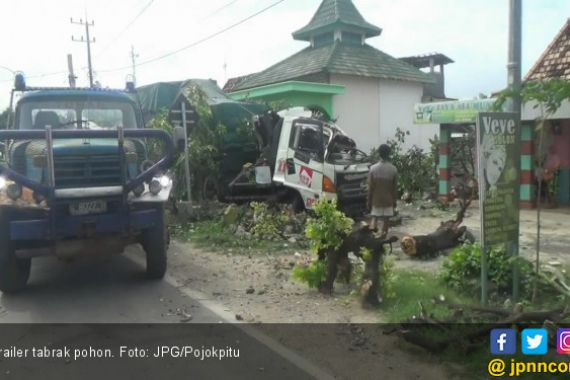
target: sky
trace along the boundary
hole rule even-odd
[[[137,85],[194,78],[213,78],[222,86],[228,78],[262,70],[306,47],[306,42],[293,40],[291,33],[307,24],[319,6],[319,0],[154,0],[0,0],[0,109],[8,106],[13,74],[10,70],[24,72],[29,86],[67,86],[67,55],[72,54],[78,86],[88,86],[86,43],[72,42],[85,34],[85,28],[71,23],[69,18],[94,21],[89,34],[96,39],[91,48],[95,77],[104,87],[123,88],[127,76],[132,74],[131,45],[135,51]],[[508,44],[508,0],[352,0],[367,21],[383,29],[381,36],[368,39],[369,44],[395,57],[401,57],[435,52],[444,53],[456,62],[446,66],[446,95],[453,98],[468,99],[502,89],[506,85]],[[523,33],[522,72],[524,76],[570,16],[570,0],[523,0]],[[184,48],[188,48],[149,63],[145,62]],[[249,17],[278,2],[280,3],[253,17]]]

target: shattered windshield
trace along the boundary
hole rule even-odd
[[[18,128],[21,129],[45,129],[48,125],[55,129],[87,129],[91,130],[114,129],[121,127],[128,129],[131,128],[136,128],[136,119],[134,111],[131,105],[127,103],[98,101],[80,101],[69,100],[65,101],[37,101],[24,103],[21,107]]]
[[[349,137],[338,131],[333,137],[327,149],[327,161],[334,164],[343,165],[357,163],[369,162],[369,156],[365,153],[357,148],[356,143]]]

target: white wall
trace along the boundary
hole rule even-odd
[[[398,128],[409,131],[410,135],[406,137],[405,146],[408,147],[415,145],[429,152],[430,146],[429,139],[439,134],[439,125],[418,125],[414,124],[414,105],[422,102],[423,86],[421,83],[390,80],[380,80],[379,88],[380,94],[380,130],[379,139],[383,142],[394,137]]]
[[[527,104],[523,104],[521,113],[521,117],[523,121],[531,120],[535,120],[538,118],[542,117],[541,109],[535,100]],[[563,101],[560,107],[557,111],[547,119],[566,119],[570,118],[570,102],[566,100],[567,101]]]
[[[344,94],[334,96],[333,101],[334,115],[331,116],[338,119],[337,123],[348,135],[356,141],[358,148],[368,153],[371,148],[379,145],[380,103],[378,84],[378,79],[373,79],[353,76],[341,75],[331,75],[330,83],[344,86],[345,90]]]
[[[411,132],[410,136],[406,136],[406,146],[410,147],[415,144],[425,150],[429,150],[430,146],[429,139],[439,133],[439,125],[414,125],[414,105],[421,102],[423,87],[420,83],[377,79],[343,75],[331,75],[330,83],[345,86],[345,93],[334,97],[334,118],[338,117],[338,125],[356,141],[360,149],[367,152],[394,137],[397,127]]]

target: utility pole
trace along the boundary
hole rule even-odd
[[[508,85],[509,89],[514,96],[510,98],[507,104],[507,111],[515,113],[515,122],[520,129],[521,119],[521,99],[520,95],[521,85],[521,62],[522,40],[522,0],[510,0],[509,9],[509,39],[508,70]],[[519,300],[520,274],[517,265],[513,265],[513,293],[512,297],[515,302]],[[518,256],[519,252],[519,246],[518,241],[509,248],[511,255]]]
[[[130,51],[132,66],[132,77],[133,83],[135,86],[136,88],[136,61],[135,63],[136,57],[137,59],[139,55],[135,53],[134,48],[131,44],[131,53]]]
[[[72,56],[73,55],[69,54],[67,55],[68,67],[69,74],[68,75],[69,85],[71,88],[75,88],[76,86],[76,78],[78,78],[74,75],[73,66]]]
[[[90,22],[86,20],[85,23],[81,18],[78,23],[71,18],[71,24],[85,26],[85,39],[83,34],[80,39],[76,39],[72,35],[72,41],[77,42],[86,43],[87,47],[88,64],[89,76],[90,87],[93,87],[93,73],[91,57],[91,43],[95,43],[95,38],[92,39],[90,38],[89,29],[90,26],[94,26],[94,21]]]

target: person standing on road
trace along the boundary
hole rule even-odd
[[[368,209],[370,210],[371,218],[370,229],[377,230],[377,222],[379,218],[383,221],[382,232],[383,236],[387,235],[389,226],[389,220],[394,214],[397,204],[397,181],[398,173],[396,167],[388,161],[392,149],[387,144],[382,144],[379,148],[380,161],[371,167],[368,177]]]

